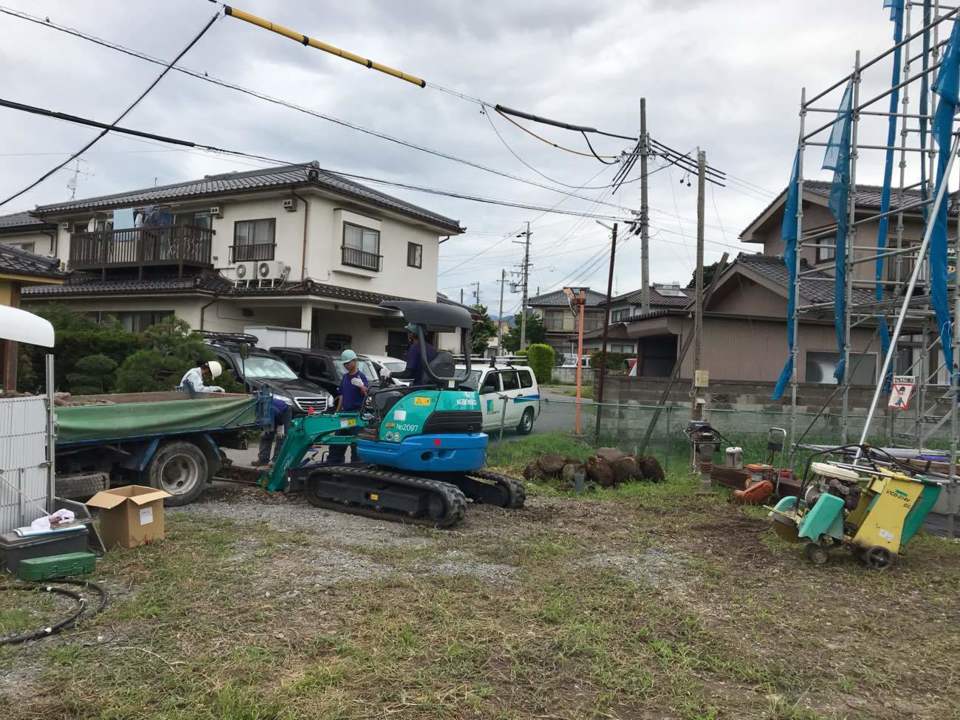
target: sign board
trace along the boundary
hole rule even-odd
[[[695,388],[704,388],[709,386],[709,370],[695,370],[694,383]]]
[[[894,376],[890,396],[888,403],[888,408],[901,410],[905,410],[909,409],[909,403],[916,384],[916,376]]]

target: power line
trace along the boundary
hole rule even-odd
[[[467,166],[524,184],[562,194],[570,194],[564,189],[553,187],[432,148],[338,118],[219,78],[200,71],[174,66],[171,69],[199,80],[304,114],[411,149]],[[76,29],[58,24],[23,12],[0,6],[0,13],[58,31],[135,58],[154,64],[166,66],[166,62],[142,52],[105,40]],[[593,202],[591,198],[575,195],[578,199]],[[614,203],[605,203],[612,207],[622,207]]]
[[[201,30],[177,55],[173,60],[166,64],[163,70],[131,104],[107,127],[103,128],[100,133],[78,150],[28,185],[0,202],[0,208],[34,188],[83,154],[87,150],[98,142],[120,123],[158,84],[170,71],[175,64],[201,39],[219,18],[220,14],[216,13],[204,26]]]

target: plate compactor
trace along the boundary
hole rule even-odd
[[[482,431],[482,410],[476,390],[462,385],[470,377],[470,313],[463,307],[412,301],[382,302],[382,308],[401,311],[406,322],[417,327],[421,358],[429,382],[410,386],[383,383],[380,388],[371,388],[361,413],[310,414],[293,420],[266,480],[269,491],[302,490],[313,505],[357,514],[450,527],[464,520],[466,500],[516,509],[524,505],[525,491],[521,481],[484,469],[488,437]],[[460,332],[467,368],[458,375],[452,354],[441,350],[429,361],[427,350],[428,333]],[[355,445],[353,461],[342,465],[319,462],[302,463],[312,448],[319,445]]]
[[[869,462],[865,465],[841,465],[825,462],[810,462],[807,468],[799,496],[784,496],[771,511],[770,518],[778,535],[791,542],[806,542],[805,554],[812,563],[822,565],[829,561],[829,550],[845,544],[868,568],[881,569],[889,567],[921,527],[926,517],[937,501],[942,485],[936,481],[920,475],[911,475],[889,467],[881,467]],[[868,458],[871,449],[865,448]]]

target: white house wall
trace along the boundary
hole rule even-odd
[[[7,245],[14,245],[20,247],[33,245],[32,252],[39,255],[54,257],[54,252],[53,239],[50,234],[42,232],[31,231],[14,234],[6,234],[0,235],[0,244]]]

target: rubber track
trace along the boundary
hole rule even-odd
[[[487,470],[480,470],[472,471],[465,474],[470,478],[489,481],[507,490],[509,500],[503,507],[511,509],[517,509],[523,507],[525,502],[525,488],[521,481],[506,475]]]
[[[414,517],[396,512],[380,511],[365,507],[318,498],[308,487],[306,491],[308,501],[315,506],[375,518],[443,528],[449,528],[463,522],[466,511],[466,498],[459,489],[448,483],[390,472],[369,467],[343,466],[321,466],[313,467],[309,476],[320,474],[333,476],[367,478],[424,491],[440,496],[444,502],[446,512],[440,520],[427,517]]]

